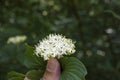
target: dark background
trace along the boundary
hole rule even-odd
[[[88,71],[88,75],[86,76],[86,80],[120,80],[120,0],[0,0],[0,80],[7,80],[6,74],[10,71],[16,71],[24,73],[28,70],[24,63],[24,44],[27,43],[32,46],[33,46],[40,40],[47,35],[51,33],[55,33],[62,34],[76,41],[76,51],[77,49],[76,56],[81,60],[82,60],[86,67]],[[8,44],[7,42],[10,37],[18,36],[22,36],[20,35],[24,35],[28,38],[25,41],[17,44],[10,43]]]

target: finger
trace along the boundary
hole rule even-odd
[[[29,80],[26,76],[24,79],[25,80]]]
[[[59,80],[60,74],[60,65],[58,61],[56,61],[58,60],[53,58],[49,60],[47,65],[46,70],[42,79],[40,80]]]

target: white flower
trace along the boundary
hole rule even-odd
[[[7,41],[8,45],[9,43],[18,44],[25,41],[27,38],[27,37],[23,35],[21,36],[10,37]]]
[[[112,34],[115,33],[115,30],[111,28],[107,28],[109,29],[106,29],[106,33],[108,34]]]
[[[64,55],[69,55],[74,53],[75,51],[75,44],[74,46],[75,41],[74,43],[71,39],[68,39],[61,35],[51,34],[50,35],[46,37],[46,38],[41,41],[39,41],[39,43],[34,47],[36,47],[35,54],[38,56],[40,56],[44,58],[44,60],[48,60],[52,57],[53,58],[58,58],[58,59],[62,57]]]

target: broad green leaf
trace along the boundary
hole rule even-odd
[[[39,57],[34,54],[34,48],[28,45],[25,45],[26,50],[25,51],[25,59],[24,64],[29,68],[36,68],[43,69],[45,67],[46,63],[43,59],[44,58]]]
[[[27,71],[26,77],[31,80],[40,80],[40,79],[43,75],[44,71],[36,70],[32,70],[28,72]]]
[[[87,71],[84,65],[81,61],[74,57],[64,57],[60,59],[60,63],[62,68],[62,72],[61,75],[60,80],[85,80],[85,77],[87,73]]]
[[[9,72],[7,76],[8,78],[8,80],[23,80],[25,76],[24,74],[13,71],[12,71],[10,72]]]

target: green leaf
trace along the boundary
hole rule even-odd
[[[87,73],[87,71],[84,65],[81,61],[74,57],[64,57],[60,59],[60,63],[62,68],[62,72],[61,75],[60,80],[85,80],[85,77]]]
[[[13,71],[9,72],[7,76],[9,80],[23,80],[25,76],[24,74]]]
[[[40,80],[40,79],[43,75],[44,71],[40,70],[42,71],[38,70],[32,70],[28,72],[27,71],[26,77],[31,80]]]
[[[20,77],[14,77],[10,79],[8,80],[24,80],[24,78]]]
[[[112,17],[116,17],[115,18],[120,20],[120,15],[116,14],[114,11],[110,10],[106,10],[105,12],[110,13],[114,16]]]
[[[36,68],[43,69],[45,67],[46,63],[43,58],[39,57],[34,54],[34,48],[26,44],[25,47],[26,48],[25,53],[25,59],[24,64],[29,68]]]

